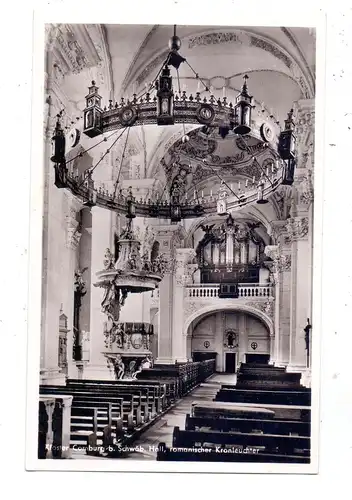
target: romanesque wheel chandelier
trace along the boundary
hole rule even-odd
[[[112,192],[96,187],[92,175],[104,156],[80,178],[67,167],[75,158],[66,161],[66,141],[64,132],[58,119],[53,139],[54,153],[51,159],[54,163],[56,187],[68,189],[88,206],[97,206],[127,215],[131,209],[137,216],[168,219],[179,221],[186,218],[202,217],[215,211],[223,215],[253,203],[263,204],[268,202],[268,197],[281,185],[289,185],[293,183],[296,159],[293,109],[289,112],[283,131],[274,119],[255,105],[247,84],[248,77],[244,74],[242,87],[233,104],[225,98],[216,98],[185,58],[180,55],[181,41],[174,26],[174,34],[169,41],[169,52],[154,79],[140,95],[134,94],[131,99],[122,97],[120,102],[109,101],[108,106],[102,107],[102,98],[99,94],[99,89],[93,80],[86,96],[86,106],[83,112],[83,133],[91,138],[103,135],[103,140],[96,145],[107,140],[105,133],[120,133],[107,150],[106,155],[127,130],[127,136],[121,160],[122,164],[131,127],[151,124],[166,127],[179,124],[183,127],[182,143],[187,145],[191,135],[186,133],[186,124],[198,127],[204,136],[216,133],[222,139],[232,135],[247,153],[249,161],[255,164],[257,175],[243,183],[235,190],[205,157],[202,161],[204,166],[221,181],[219,190],[204,197],[196,193],[192,200],[174,184],[163,192],[163,196],[137,200],[130,189],[127,193],[119,187],[119,176]],[[188,94],[180,88],[179,68],[182,64],[188,65],[198,81],[198,90],[195,95]],[[265,166],[261,164],[251,150],[251,141],[256,141],[258,147],[268,152]],[[210,91],[210,97],[201,97],[200,88],[202,84],[206,93]],[[171,76],[171,67],[176,73],[176,77]],[[175,164],[175,177],[180,165]]]

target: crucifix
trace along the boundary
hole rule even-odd
[[[310,362],[310,331],[312,327],[312,326],[310,323],[310,321],[308,317],[307,319],[307,324],[305,328],[304,327],[305,337],[306,346],[307,356],[307,367],[309,367]]]

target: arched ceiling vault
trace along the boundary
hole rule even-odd
[[[180,52],[190,61],[193,55],[200,57],[209,52],[209,48],[220,47],[223,54],[227,51],[227,47],[231,47],[232,54],[235,45],[240,45],[243,52],[243,48],[258,49],[262,52],[260,59],[265,62],[270,54],[277,60],[271,63],[272,69],[278,69],[281,65],[285,73],[295,79],[299,84],[305,97],[312,97],[314,93],[314,69],[315,39],[308,33],[309,29],[291,28],[256,28],[252,27],[239,29],[232,26],[178,26],[178,34],[182,40],[182,46]],[[151,80],[164,59],[168,49],[167,44],[172,31],[172,26],[152,26],[133,58],[133,62],[130,66],[121,87],[122,92],[128,92],[133,85],[140,86]],[[298,42],[295,31],[300,39],[305,36],[303,41],[305,45],[304,51]],[[249,59],[249,63],[244,71],[250,70],[250,52],[245,55]],[[210,68],[214,70],[214,61]],[[115,37],[112,32],[110,38]],[[205,78],[210,75],[202,75]],[[270,69],[269,65],[266,69]]]

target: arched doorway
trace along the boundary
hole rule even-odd
[[[246,311],[228,309],[213,311],[194,319],[187,329],[187,356],[195,361],[216,358],[216,371],[221,372],[234,373],[242,362],[255,362],[268,363],[270,356],[270,334],[268,326],[261,319]]]

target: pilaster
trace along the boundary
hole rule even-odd
[[[103,292],[101,288],[93,286],[96,281],[96,272],[100,270],[103,266],[104,256],[107,248],[112,249],[112,237],[111,233],[112,221],[112,213],[98,207],[92,207],[92,242],[91,265],[91,303],[90,301],[91,315],[90,348],[91,353],[90,360],[85,367],[83,375],[84,379],[92,379],[96,378],[105,379],[111,379],[112,375],[109,370],[106,357],[104,355],[105,350],[104,335],[104,326],[106,318],[102,311],[101,305],[103,298]]]
[[[156,238],[160,245],[160,253],[164,255],[168,260],[169,264],[165,274],[159,286],[159,309],[158,340],[158,357],[155,363],[173,364],[176,358],[173,356],[174,348],[173,344],[174,340],[173,336],[174,316],[174,298],[176,279],[175,275],[176,259],[176,248],[179,247],[182,239],[182,227],[176,224],[172,225],[155,226]],[[186,338],[185,340],[185,349],[178,353],[184,358],[187,358]]]
[[[182,362],[187,362],[187,336],[183,333],[184,315],[184,310],[185,286],[191,282],[191,277],[188,271],[187,263],[195,257],[195,252],[193,248],[180,248],[175,251],[174,272],[173,305],[172,338],[172,357],[175,361]]]
[[[275,334],[273,341],[274,345],[271,354],[270,362],[278,366],[286,366],[289,361],[290,320],[290,297],[291,275],[291,250],[289,245],[285,244],[284,240],[285,230],[285,221],[277,221],[272,224],[275,230],[277,245],[267,246],[265,249],[265,254],[272,259],[271,278],[275,286],[275,312],[274,316]]]
[[[302,372],[306,370],[307,366],[307,355],[304,329],[307,324],[307,319],[311,317],[312,248],[312,206],[313,192],[308,175],[298,177],[296,184],[296,203],[293,215],[287,222],[287,243],[291,244],[292,255],[291,308],[290,351],[290,358],[288,370]]]

